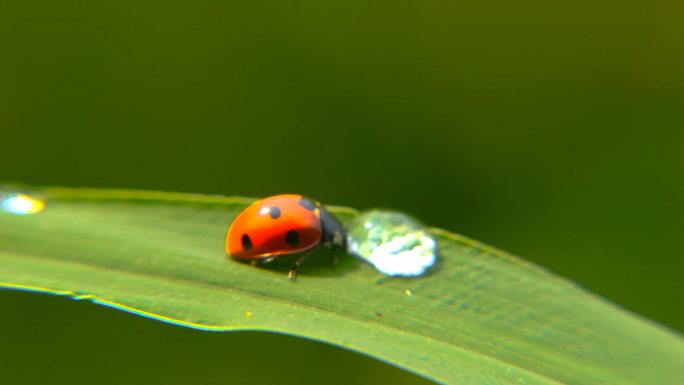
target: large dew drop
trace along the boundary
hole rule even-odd
[[[427,269],[434,265],[437,257],[437,243],[427,229],[421,224],[409,216],[399,212],[379,210],[373,210],[361,214],[353,219],[348,226],[348,249],[349,253],[371,264],[379,271],[388,276],[419,276],[425,273]]]

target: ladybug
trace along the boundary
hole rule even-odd
[[[253,265],[269,262],[281,255],[301,254],[289,272],[289,280],[294,280],[298,268],[309,256],[316,246],[321,245],[333,252],[337,250],[346,250],[346,231],[330,212],[318,202],[299,195],[291,194],[284,194],[265,198],[257,201],[242,211],[233,221],[226,235],[226,252],[234,259],[251,260]],[[331,259],[336,263],[336,258],[331,252]]]

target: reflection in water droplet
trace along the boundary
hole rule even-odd
[[[437,242],[423,225],[405,214],[391,211],[373,210],[361,214],[352,220],[348,227],[348,252],[353,255],[371,264],[382,273],[389,276],[420,276],[436,262]]]
[[[44,209],[45,205],[43,201],[29,196],[25,194],[18,193],[0,194],[0,210],[15,215],[25,215],[38,213]]]

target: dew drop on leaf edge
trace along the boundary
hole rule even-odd
[[[45,208],[45,204],[43,200],[31,196],[23,193],[9,192],[0,191],[0,212],[2,212],[14,215],[27,215],[39,213]]]

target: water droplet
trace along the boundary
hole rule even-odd
[[[436,262],[437,243],[427,229],[417,221],[409,216],[399,212],[379,210],[373,210],[361,214],[353,219],[348,225],[348,252],[353,255],[369,263],[382,273],[389,276],[420,276]]]
[[[45,208],[45,203],[41,200],[22,193],[0,193],[0,210],[7,213],[15,215],[26,215],[38,213]]]

